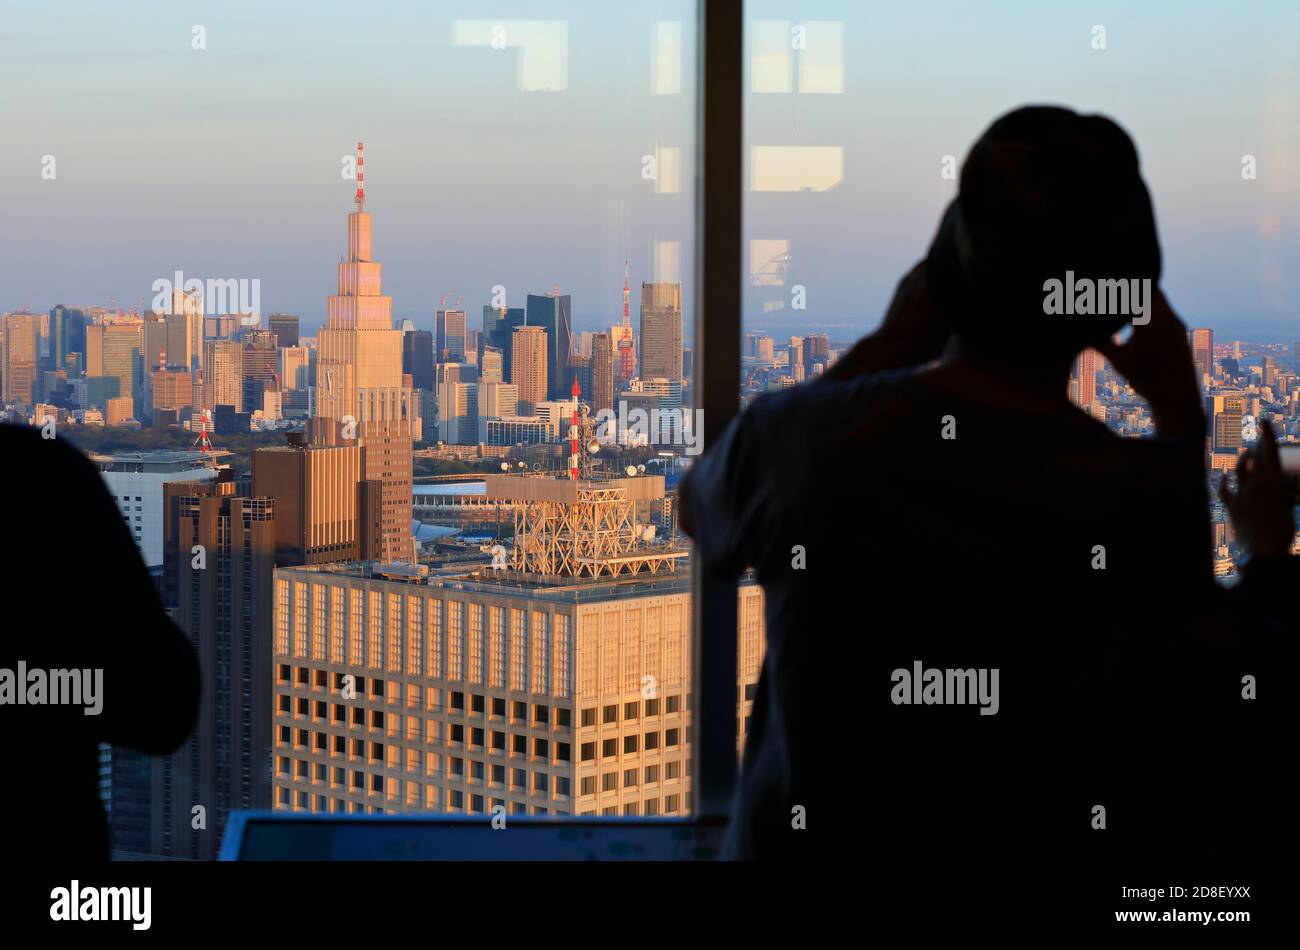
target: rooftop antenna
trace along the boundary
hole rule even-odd
[[[207,434],[208,426],[211,420],[211,410],[204,409],[201,416],[199,436],[192,445],[198,446],[201,452],[206,453],[212,452],[213,448]]]
[[[357,147],[357,190],[355,196],[358,212],[364,212],[365,208],[364,169],[364,143],[358,140]]]
[[[577,481],[579,477],[579,404],[580,388],[579,381],[575,375],[571,392],[574,400],[574,405],[570,433],[570,447],[569,468],[570,480]]]

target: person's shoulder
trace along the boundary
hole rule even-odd
[[[0,425],[0,458],[4,459],[8,477],[27,476],[47,486],[50,479],[71,478],[93,473],[93,467],[83,452],[62,437],[48,438],[40,428],[7,423]]]
[[[869,403],[886,397],[902,388],[911,376],[910,370],[892,370],[865,374],[846,380],[815,380],[759,396],[751,404],[748,411],[757,427],[782,426],[810,417],[825,417],[840,410],[859,409]]]

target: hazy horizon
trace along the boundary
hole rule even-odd
[[[688,328],[693,324],[694,4],[680,1],[616,8],[596,1],[500,5],[399,3],[361,10],[335,1],[287,11],[240,0],[222,5],[70,2],[55,7],[0,1],[0,120],[11,135],[0,164],[12,226],[0,234],[0,310],[46,310],[58,303],[148,304],[153,281],[181,269],[188,277],[260,279],[262,311],[319,317],[333,288],[355,184],[340,175],[341,160],[364,138],[375,247],[397,320],[429,328],[441,296],[463,294],[472,327],[498,284],[512,306],[555,285],[572,295],[575,328],[593,329],[619,320],[624,257],[630,260],[634,325],[642,279],[682,281]],[[1300,285],[1300,51],[1285,39],[1300,32],[1300,8],[1269,2],[1245,18],[1223,3],[1187,2],[1174,14],[1101,1],[1079,12],[1013,0],[986,11],[951,2],[864,12],[832,3],[750,2],[751,41],[756,24],[825,23],[843,45],[834,95],[772,90],[772,57],[751,42],[746,99],[747,145],[836,149],[840,177],[813,190],[766,189],[746,193],[746,243],[787,242],[790,283],[807,288],[807,310],[774,315],[759,310],[765,294],[747,287],[745,325],[774,333],[822,332],[844,342],[876,325],[900,275],[921,255],[955,184],[939,178],[941,156],[963,157],[971,142],[997,115],[1025,102],[1055,102],[1111,115],[1135,137],[1154,199],[1167,263],[1164,289],[1186,323],[1245,341],[1286,341],[1295,336]],[[537,57],[488,45],[489,14],[529,40]],[[641,177],[646,154],[666,155],[658,185]],[[1107,50],[1088,47],[1093,23],[1107,26]],[[1256,157],[1258,179],[1242,180],[1241,158]],[[192,27],[202,24],[207,49],[191,49]],[[57,161],[57,178],[41,178],[46,155]]]

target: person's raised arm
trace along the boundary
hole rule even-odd
[[[733,579],[758,562],[766,521],[770,514],[765,483],[754,432],[754,406],[733,419],[719,440],[697,459],[679,487],[681,527],[695,541],[696,553],[706,571],[722,578]]]
[[[941,318],[926,283],[927,260],[922,259],[900,281],[881,325],[872,333],[861,339],[819,378],[829,381],[843,381],[870,373],[920,366],[939,358],[949,338],[949,330]]]

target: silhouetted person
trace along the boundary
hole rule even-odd
[[[111,853],[105,815],[98,794],[99,742],[159,755],[172,752],[184,741],[196,722],[200,683],[196,654],[184,634],[168,619],[131,536],[99,473],[83,454],[60,439],[43,439],[40,430],[0,425],[0,496],[5,508],[0,567],[5,593],[0,638],[0,671],[29,698],[37,698],[32,670],[47,675],[44,697],[49,700],[54,671],[102,671],[97,689],[94,674],[82,679],[81,705],[17,705],[11,692],[0,707],[0,733],[4,738],[4,779],[0,783],[0,825],[7,855],[16,868],[25,861],[56,862],[73,869],[89,860],[106,861]],[[71,676],[61,676],[61,696],[74,698]],[[27,683],[12,682],[21,661],[28,673]]]
[[[1052,108],[1025,108],[1002,117],[974,145],[928,258],[904,279],[884,324],[818,382],[759,397],[694,466],[682,485],[682,517],[706,572],[729,581],[751,566],[766,592],[767,651],[728,842],[728,855],[767,858],[829,857],[975,875],[1011,859],[1032,868],[1169,847],[1226,848],[1260,833],[1262,727],[1262,706],[1242,699],[1242,676],[1260,673],[1280,631],[1253,612],[1251,593],[1295,572],[1276,541],[1295,527],[1271,529],[1234,602],[1220,595],[1213,579],[1204,451],[1205,417],[1183,326],[1157,291],[1123,347],[1111,337],[1136,315],[1045,313],[1047,281],[1085,278],[1159,282],[1161,257],[1151,205],[1130,138],[1109,119]],[[1152,407],[1158,438],[1122,439],[1069,402],[1067,380],[1075,357],[1086,347],[1101,349]],[[954,704],[961,676],[926,698],[928,670],[960,670],[999,671],[995,699]],[[1241,495],[1235,517],[1280,521],[1291,516],[1274,466],[1263,465],[1266,501]],[[1094,829],[1097,805],[1105,807],[1106,831]]]

